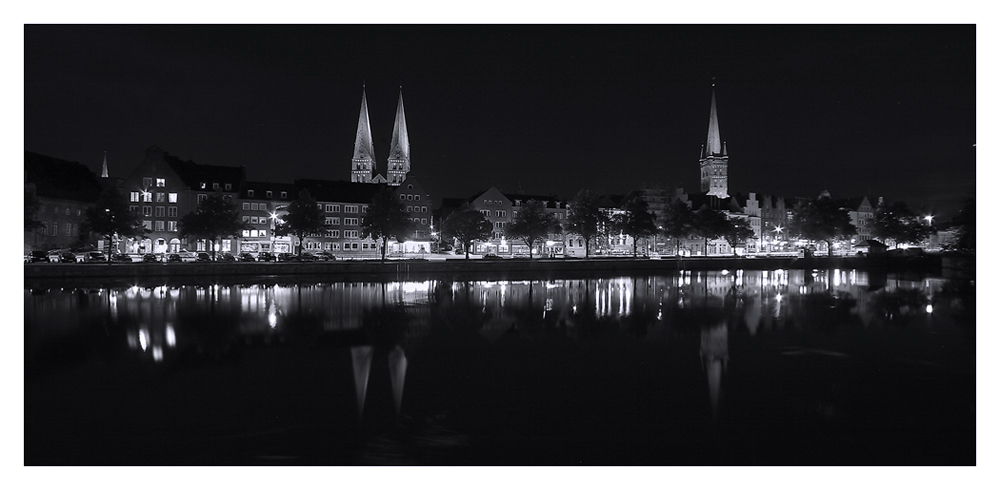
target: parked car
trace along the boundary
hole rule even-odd
[[[213,261],[211,257],[208,253],[204,252],[199,252],[197,255],[196,261],[199,262],[208,262]]]
[[[47,263],[51,261],[47,252],[43,251],[32,251],[29,255],[28,262],[32,263],[41,262],[45,262]]]
[[[142,260],[143,263],[152,263],[159,262],[159,259],[155,254],[149,253],[143,255]]]
[[[240,253],[237,257],[237,260],[243,262],[252,262],[256,261],[256,259],[252,254],[247,252],[242,252],[244,253]]]
[[[258,256],[258,261],[267,262],[272,262],[276,261],[276,257],[273,253],[269,252],[261,252]]]
[[[76,263],[78,262],[77,258],[75,254],[71,252],[61,252],[58,259],[59,263]]]
[[[219,255],[217,260],[219,261],[228,262],[232,262],[236,261],[236,257],[234,256],[230,253],[224,253],[220,255]]]
[[[90,252],[85,255],[84,262],[107,262],[107,257],[101,252]]]
[[[303,253],[297,257],[297,261],[306,262],[314,262],[318,260],[318,259],[315,254],[309,253]]]
[[[179,254],[173,253],[175,254],[169,254],[166,261],[169,263],[174,263],[174,262],[178,263],[183,262],[183,260]]]
[[[484,259],[498,259],[500,258],[496,253],[492,252],[488,252],[481,257]]]
[[[320,251],[315,254],[316,259],[320,261],[331,261],[336,260],[336,256],[331,253],[332,252],[326,251]]]
[[[297,257],[295,254],[289,253],[285,252],[287,253],[282,253],[278,254],[277,259],[277,261],[285,262],[292,261],[297,261]]]
[[[133,263],[133,259],[127,254],[117,253],[111,256],[111,262],[129,263]]]

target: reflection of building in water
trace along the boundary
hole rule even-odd
[[[359,418],[363,418],[364,409],[374,353],[374,347],[370,345],[357,345],[351,347],[352,369],[355,384],[357,405]],[[388,354],[388,364],[390,381],[394,405],[397,416],[401,413],[401,405],[408,365],[408,361],[402,346],[397,345]]]
[[[728,332],[725,322],[701,331],[701,354],[702,364],[707,376],[710,397],[713,414],[717,414],[719,402],[722,377],[728,363]]]

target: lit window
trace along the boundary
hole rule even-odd
[[[333,212],[333,205],[331,204],[327,204],[325,207],[325,212],[329,213]]]
[[[177,222],[175,221],[167,221],[167,231],[176,232],[177,230]]]
[[[176,203],[177,201],[177,193],[168,193],[168,202],[171,203]]]
[[[132,191],[134,192],[130,192],[130,202],[139,202],[140,198],[139,195],[141,194],[137,191]],[[44,208],[41,210],[44,211]]]
[[[157,178],[156,181],[156,187],[165,187],[165,179],[163,178]]]

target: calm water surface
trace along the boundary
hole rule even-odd
[[[133,284],[97,284],[73,289],[35,283],[25,290],[25,465],[492,464],[514,465],[975,464],[975,308],[972,282],[870,273],[858,270],[762,271],[680,272],[667,276],[464,281],[441,278],[415,281],[290,283],[274,278],[183,285],[148,277]]]

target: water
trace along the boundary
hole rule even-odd
[[[176,284],[150,277],[137,284],[94,284],[65,289],[39,282],[25,290],[25,465],[355,465],[359,464],[646,465],[810,465],[975,464],[975,308],[973,283],[845,270],[813,271],[740,271],[682,271],[670,276],[457,281],[444,278],[390,282],[328,282],[259,278],[239,283]]]

